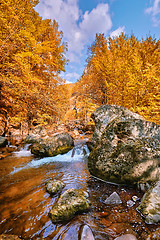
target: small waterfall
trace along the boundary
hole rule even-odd
[[[68,153],[60,155],[62,154],[52,157],[46,157],[39,159],[33,159],[24,166],[19,167],[15,167],[11,174],[13,174],[22,170],[30,168],[37,168],[45,164],[50,164],[56,162],[70,162],[81,161],[86,160],[89,154],[89,150],[86,144],[78,144],[71,150]],[[17,157],[27,157],[32,155],[33,156],[30,151],[31,150],[28,150],[29,145],[27,145],[23,148],[20,148],[22,149],[18,152],[14,152],[14,155]]]
[[[28,157],[32,155],[30,150],[29,149],[30,144],[26,144],[25,146],[20,149],[20,151],[18,151],[14,152],[14,156],[19,157]]]

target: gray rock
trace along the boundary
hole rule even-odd
[[[127,207],[131,207],[135,205],[135,202],[131,200],[128,200],[127,203]]]
[[[0,136],[0,147],[5,147],[8,143],[7,139],[4,137]]]
[[[81,240],[95,240],[95,239],[91,230],[87,225],[84,225],[81,230],[80,239]]]
[[[135,196],[132,196],[132,200],[135,202],[136,202],[140,200],[139,197]]]
[[[153,184],[153,185],[144,195],[138,208],[137,208],[145,218],[145,221],[150,224],[152,224],[160,222],[160,181],[156,182],[158,183]]]
[[[114,105],[102,105],[102,106],[96,109],[95,111],[91,116],[95,123],[95,130],[93,134],[92,141],[93,144],[95,144],[100,140],[101,136],[107,125],[118,117],[120,121],[125,121],[129,119],[144,119],[143,117],[135,113],[134,113],[127,109],[123,107]]]
[[[71,188],[73,189],[69,189],[63,193],[60,197],[58,201],[53,207],[49,214],[49,215],[53,223],[65,221],[72,219],[77,213],[87,211],[90,209],[91,205],[90,201],[86,198],[88,198],[88,194],[85,192],[81,190],[75,189]]]
[[[34,134],[30,134],[29,136],[28,134],[24,140],[24,143],[31,144],[37,143],[41,141],[42,139],[41,140],[40,135]]]
[[[134,235],[130,234],[126,234],[124,235],[123,235],[119,237],[115,238],[115,240],[137,240],[137,239]]]
[[[54,135],[53,137],[49,137],[45,139],[43,139],[39,142],[34,144],[31,149],[31,153],[37,156],[48,157],[57,156],[55,155],[62,154],[66,153],[73,148],[74,144],[73,138],[67,133],[62,133],[60,134]]]
[[[114,192],[105,200],[105,204],[121,204],[122,202],[119,196],[116,192]]]
[[[94,135],[93,140],[96,144],[90,154],[88,160],[88,167],[91,174],[110,182],[129,184],[143,186],[143,188],[147,188],[151,185],[149,184],[160,179],[160,169],[159,165],[160,155],[160,126],[154,123],[139,119],[132,118],[137,115],[132,116],[131,112],[126,109],[118,107],[112,106],[102,106],[101,112],[103,109],[103,114],[96,118],[96,122],[102,116],[103,122],[106,122],[106,125],[100,122],[96,131],[96,135]],[[116,118],[116,114],[121,113],[121,116]],[[109,114],[107,111],[105,114],[104,110],[108,111],[109,107]],[[112,116],[112,110],[113,112],[113,119]],[[111,119],[110,123],[108,121]]]
[[[46,190],[51,194],[55,194],[60,191],[65,187],[65,183],[64,183],[61,181],[60,180],[58,181],[49,180],[46,184]]]

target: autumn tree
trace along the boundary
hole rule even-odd
[[[128,108],[133,111],[143,115],[146,119],[159,122],[160,107],[159,103],[160,75],[160,42],[150,36],[140,41],[134,35],[128,36],[123,33],[119,36],[114,38],[105,38],[104,34],[96,35],[95,41],[89,49],[89,56],[88,56],[86,69],[79,83],[79,87],[87,92],[91,92],[91,100],[95,99],[99,105],[104,104],[117,104]]]
[[[58,31],[58,25],[55,21],[47,20],[49,19],[43,20],[34,9],[34,8],[38,2],[37,0],[2,0],[0,6],[0,76],[2,84],[1,93],[1,99],[3,96],[3,101],[5,104],[5,114],[3,114],[3,119],[14,119],[16,115],[16,121],[23,121],[25,118],[30,126],[33,119],[44,115],[49,117],[58,115],[59,105],[57,101],[61,102],[61,95],[58,91],[58,86],[65,82],[58,76],[61,71],[63,71],[66,63],[65,55],[66,47],[62,42],[62,33]],[[7,109],[13,109],[10,111]]]

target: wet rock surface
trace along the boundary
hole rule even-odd
[[[73,148],[74,144],[73,138],[67,133],[62,133],[60,134],[54,135],[54,136],[43,139],[37,143],[34,144],[31,149],[31,153],[37,156],[38,156],[45,157],[43,156],[50,157],[55,156],[59,154],[63,154],[66,153]]]
[[[143,215],[144,216],[147,223],[152,224],[160,222],[160,181],[159,181],[153,185],[145,194],[142,199],[141,203],[138,208],[138,209]]]
[[[49,192],[51,194],[55,194],[60,191],[65,187],[65,183],[59,180],[60,181],[49,180],[46,184],[46,188],[47,192]]]
[[[93,235],[92,231],[89,226],[85,225],[81,227],[80,238],[78,239],[83,240],[95,240],[94,236]]]
[[[116,192],[114,192],[105,200],[105,204],[121,204],[122,202],[119,196]]]
[[[90,201],[86,198],[88,198],[88,194],[85,192],[84,191],[72,188],[67,190],[62,194],[58,200],[58,201],[53,207],[49,214],[50,218],[51,218],[52,222],[60,222],[67,221],[73,218],[77,213],[87,211],[90,209],[91,205]]]

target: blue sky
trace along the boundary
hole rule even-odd
[[[69,82],[76,82],[81,76],[84,70],[86,63],[88,45],[89,47],[95,39],[96,33],[103,33],[107,36],[116,36],[123,32],[129,35],[133,34],[140,39],[145,38],[149,34],[157,39],[160,39],[160,0],[39,0],[39,3],[36,7],[36,11],[44,18],[55,19],[59,25],[59,30],[63,30],[64,41],[68,42],[68,48],[67,57],[70,61],[66,67],[66,72],[60,75]]]

